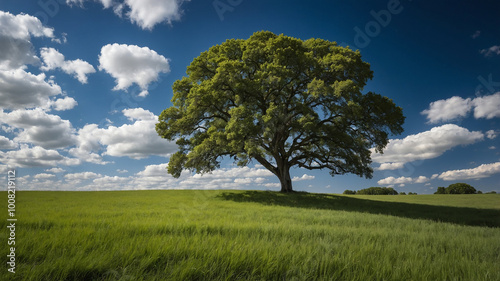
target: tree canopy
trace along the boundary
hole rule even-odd
[[[453,183],[455,184],[451,184],[446,188],[442,187],[438,187],[437,191],[433,194],[474,194],[478,191],[472,186],[468,184],[464,183]]]
[[[240,166],[248,165],[249,161],[255,160],[279,178],[282,192],[293,191],[289,168],[299,167],[311,170],[328,169],[331,175],[351,173],[371,179],[372,174],[370,149],[374,147],[378,153],[388,144],[388,134],[400,134],[403,130],[404,117],[401,108],[396,106],[392,100],[372,92],[362,93],[367,81],[373,77],[370,65],[362,60],[360,52],[339,46],[335,42],[319,39],[302,40],[265,31],[255,33],[248,39],[231,39],[200,54],[187,68],[187,75],[174,83],[172,105],[161,113],[156,129],[159,135],[178,144],[180,149],[169,159],[168,172],[178,178],[184,168],[200,173],[210,172],[219,167],[223,157],[230,157]]]

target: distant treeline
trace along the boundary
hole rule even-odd
[[[369,187],[371,188],[362,189],[357,191],[349,190],[345,190],[343,194],[354,195],[402,195],[406,195],[406,193],[404,192],[399,193],[395,190],[393,188],[383,187]],[[411,195],[415,195],[418,193],[414,193],[410,192],[407,194]]]
[[[445,188],[446,187],[438,187],[437,191],[433,194],[481,194],[484,192],[478,191],[475,188],[468,184],[464,183],[454,183]],[[486,193],[494,194],[497,193],[494,191],[491,191]]]
[[[447,188],[443,187],[438,187],[437,191],[433,194],[482,194],[482,192],[477,190],[469,184],[463,183],[456,183],[448,186]],[[345,190],[342,194],[351,195],[406,195],[406,192],[398,192],[392,188],[388,187],[369,187],[371,188],[362,189],[357,191],[349,190]],[[417,195],[417,193],[409,192],[408,195]],[[487,193],[496,193],[494,190]]]

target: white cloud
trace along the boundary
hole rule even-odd
[[[147,89],[150,83],[158,80],[159,73],[166,73],[170,72],[169,61],[168,59],[147,47],[139,47],[135,45],[115,44],[103,46],[99,58],[99,69],[105,71],[115,78],[116,85],[112,90],[126,90],[134,83],[138,85],[142,90],[139,96],[146,96],[148,93]]]
[[[481,165],[475,168],[470,169],[454,170],[447,171],[440,174],[439,178],[446,181],[465,180],[472,179],[476,179],[485,178],[490,176],[494,174],[500,173],[500,162],[495,162],[497,163],[485,164]]]
[[[429,181],[429,179],[427,177],[423,176],[419,176],[419,177],[415,179],[415,183],[424,183]]]
[[[496,138],[498,134],[499,133],[494,130],[489,130],[486,132],[486,136],[487,138],[492,140]]]
[[[102,176],[102,175],[92,172],[81,172],[79,173],[73,173],[64,175],[64,177],[67,181],[71,181],[73,183],[79,183],[85,180],[98,178]]]
[[[380,185],[391,185],[408,183],[412,183],[413,181],[413,179],[409,177],[402,177],[396,178],[391,176],[380,180],[376,182]]]
[[[300,177],[294,177],[293,176],[292,181],[296,181],[311,180],[315,178],[315,176],[305,174]]]
[[[422,114],[426,115],[430,123],[437,123],[441,121],[447,121],[455,119],[461,117],[466,117],[471,108],[471,99],[463,99],[457,96],[455,96],[445,100],[439,100],[431,103],[429,109],[422,111]]]
[[[496,117],[500,117],[500,92],[498,92],[489,96],[478,97],[473,100],[474,110],[474,117],[477,119],[482,118],[491,119]]]
[[[164,22],[170,24],[174,21],[180,20],[182,13],[181,6],[184,2],[188,2],[190,0],[126,0],[122,1],[114,0],[97,0],[106,8],[112,8],[116,15],[123,17],[123,11],[126,10],[126,16],[129,18],[131,22],[136,24],[142,28],[151,30],[156,25]],[[69,4],[76,4],[83,7],[83,3],[87,0],[65,0]]]
[[[473,35],[471,37],[474,39],[478,38],[480,36],[481,32],[482,31],[476,30],[478,31],[475,31]]]
[[[495,55],[500,55],[500,45],[495,45],[493,46],[489,47],[491,48],[483,49],[479,52],[487,57]]]
[[[164,163],[166,164],[150,165],[146,166],[144,170],[136,174],[139,176],[144,177],[163,177],[167,175],[167,169],[168,163]]]
[[[132,21],[144,29],[152,29],[157,24],[164,22],[170,24],[174,21],[180,20],[181,14],[180,7],[185,0],[125,0],[126,5],[131,8],[127,15]]]
[[[42,175],[30,182],[26,181],[24,186],[29,186],[33,189],[72,190],[132,190],[155,189],[196,189],[200,190],[211,189],[277,188],[279,188],[280,184],[271,182],[276,179],[273,174],[265,169],[253,167],[243,167],[225,168],[217,170],[210,174],[194,174],[186,170],[182,174],[179,178],[175,178],[168,174],[167,169],[168,163],[158,164],[145,166],[143,170],[131,176],[114,176],[104,175],[92,172],[88,172],[71,173],[64,175],[64,180],[57,180],[54,175],[44,177],[43,181],[40,182]],[[56,167],[45,171],[55,172]]]
[[[16,149],[18,146],[19,145],[15,142],[11,140],[4,136],[1,136],[0,134],[0,149],[5,150]]]
[[[392,170],[401,169],[403,168],[405,163],[383,163],[375,170]]]
[[[59,154],[59,152],[55,150],[48,150],[38,146],[31,148],[23,144],[19,150],[14,151],[2,152],[0,150],[0,162],[5,163],[10,166],[15,167],[30,167],[51,166],[53,167],[62,165],[69,166],[74,165],[78,165],[82,162],[78,159],[65,157]]]
[[[79,59],[66,61],[64,55],[53,48],[41,48],[41,56],[44,62],[40,70],[46,71],[53,70],[58,68],[62,70],[66,73],[75,77],[80,83],[85,84],[88,82],[87,75],[96,72],[93,66],[87,62]]]
[[[14,15],[8,12],[0,11],[0,70],[11,70],[23,67],[27,64],[35,64],[39,62],[39,60],[33,50],[33,46],[30,40],[32,36],[37,37],[41,37],[54,38],[53,29],[45,27],[38,18],[25,14]]]
[[[453,124],[446,124],[418,134],[410,135],[403,139],[391,139],[385,149],[383,154],[376,153],[372,148],[372,161],[383,164],[390,163],[390,165],[384,166],[384,168],[397,167],[402,164],[418,160],[422,160],[435,158],[441,155],[447,151],[457,146],[464,145],[468,145],[484,139],[484,135],[480,132],[476,131],[472,132],[466,129]]]
[[[129,177],[107,176],[102,176],[104,177],[100,177],[93,180],[93,185],[89,186],[91,189],[98,190],[96,189],[103,190],[113,190],[132,189],[136,189],[131,185],[131,181],[133,179]]]
[[[134,109],[126,109],[121,112],[134,123],[120,126],[109,126],[106,128],[99,128],[94,124],[87,125],[78,131],[78,147],[69,151],[70,153],[81,158],[86,159],[85,161],[97,162],[101,161],[97,154],[90,154],[93,152],[97,152],[101,150],[101,146],[104,146],[104,155],[120,157],[126,156],[135,159],[141,159],[154,155],[166,157],[177,150],[177,145],[173,142],[168,141],[159,137],[155,130],[155,126],[158,117],[149,111],[139,108]]]
[[[53,174],[42,173],[34,175],[34,178],[37,179],[51,179],[55,178],[55,175]]]
[[[69,153],[85,162],[104,165],[108,162],[103,161],[102,157],[95,152],[100,152],[101,148],[99,141],[99,132],[98,125],[94,124],[87,124],[82,128],[78,130],[77,137],[77,147],[69,149]]]
[[[69,97],[63,97],[65,98],[60,98],[54,101],[49,101],[48,106],[50,108],[52,108],[57,111],[63,111],[72,109],[77,105],[78,105],[77,101],[73,98]]]
[[[500,92],[487,96],[479,97],[472,99],[469,98],[465,99],[455,96],[445,100],[439,100],[431,103],[428,109],[421,112],[428,119],[429,123],[436,123],[444,121],[449,121],[458,118],[466,117],[471,110],[474,110],[474,117],[477,119],[482,118],[491,119],[496,117],[500,117]]]
[[[420,176],[416,178],[406,177],[402,177],[396,178],[391,176],[378,181],[377,183],[380,185],[384,185],[393,186],[398,184],[401,185],[417,183],[424,183],[430,181],[428,180],[431,180],[424,176]]]
[[[0,123],[4,123],[10,126],[21,129],[21,131],[14,140],[18,142],[27,143],[32,143],[47,149],[62,148],[76,144],[75,132],[71,124],[68,120],[62,120],[59,116],[48,114],[40,108],[38,108],[31,110],[27,110],[21,109],[6,113],[0,110]]]
[[[45,74],[34,75],[21,69],[18,69],[10,71],[0,71],[0,108],[10,109],[29,108],[43,106],[49,102],[51,96],[62,94],[61,88],[51,80],[45,81],[46,77]]]
[[[142,108],[134,108],[132,109],[125,109],[121,112],[131,121],[138,120],[151,121],[155,121],[155,123],[158,119],[158,117],[156,116],[151,112]]]
[[[61,168],[52,168],[51,169],[47,169],[44,171],[48,172],[55,173],[60,173],[65,172],[65,170]]]

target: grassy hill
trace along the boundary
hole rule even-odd
[[[500,195],[489,194],[477,195],[355,196],[301,193],[287,194],[258,191],[127,191],[105,192],[44,192],[22,191],[17,193],[16,256],[16,274],[10,274],[5,267],[0,274],[0,280],[475,280],[500,280]],[[4,260],[9,248],[6,216],[1,223],[2,230],[0,240],[4,242]],[[6,212],[7,193],[3,192],[0,207]]]

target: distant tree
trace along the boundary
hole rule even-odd
[[[355,195],[356,193],[356,191],[350,190],[346,190],[342,193],[348,195]]]
[[[417,193],[409,192],[408,195],[417,195]]]
[[[446,194],[446,188],[444,187],[438,187],[436,192],[433,194]]]
[[[404,119],[403,112],[391,99],[372,92],[363,93],[364,85],[374,76],[369,63],[363,61],[359,52],[326,40],[316,39],[302,40],[261,30],[245,40],[231,39],[200,54],[187,68],[187,75],[173,84],[172,106],[161,113],[156,130],[161,137],[177,143],[180,150],[171,156],[167,171],[177,178],[185,168],[200,174],[210,172],[219,167],[223,157],[230,157],[240,166],[246,166],[251,160],[255,160],[279,178],[282,192],[293,192],[290,167],[298,167],[311,170],[328,169],[332,176],[351,173],[371,179],[373,173],[370,149],[375,148],[375,152],[382,152],[388,142],[389,134],[402,134]]]
[[[483,192],[479,190],[478,189],[477,194],[483,194]]]
[[[457,183],[453,184],[450,184],[446,189],[446,193],[449,194],[474,194],[476,193],[476,189],[470,185],[465,183]]]
[[[397,195],[398,193],[397,191],[392,188],[382,187],[369,187],[371,188],[362,189],[356,192],[356,194],[361,195]]]
[[[487,194],[497,194],[497,192],[495,191],[491,191],[489,192],[485,193]]]
[[[399,192],[399,195],[406,195],[406,193],[404,192]]]

